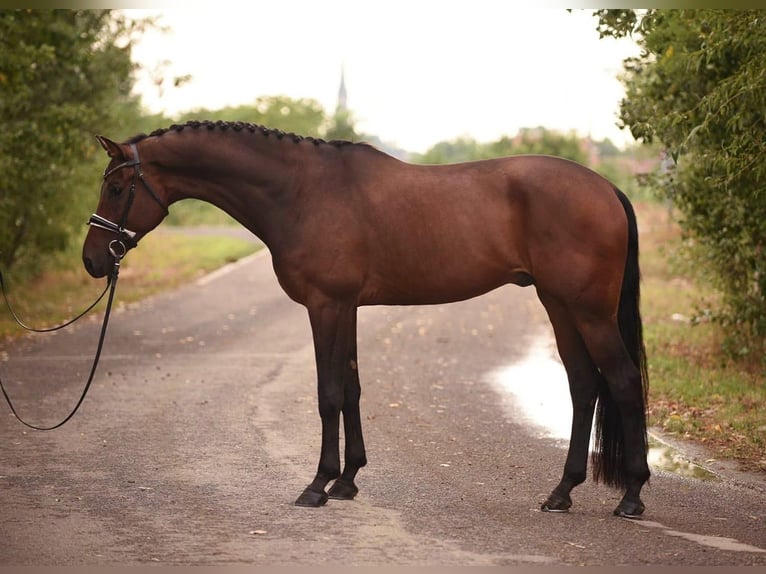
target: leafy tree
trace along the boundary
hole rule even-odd
[[[249,122],[275,129],[307,136],[318,137],[323,137],[328,121],[324,108],[316,100],[308,98],[296,99],[281,95],[257,97],[253,104],[229,107],[217,110],[200,109],[183,114],[179,121],[184,121],[196,119]]]
[[[450,141],[445,141],[439,142],[426,151],[426,153],[416,158],[419,163],[430,164],[440,164],[453,163],[487,158],[485,146],[472,138],[463,136]]]
[[[324,137],[329,140],[359,141],[361,135],[357,133],[353,116],[348,110],[342,109],[338,109],[329,121],[329,125],[325,131]]]
[[[488,146],[489,156],[498,157],[509,155],[530,154],[543,154],[566,158],[587,165],[589,159],[582,145],[582,140],[573,133],[569,134],[564,134],[541,127],[535,128],[522,128],[514,138],[503,137]]]
[[[621,105],[620,119],[638,140],[661,143],[674,161],[656,185],[681,210],[683,227],[694,240],[697,264],[723,293],[723,304],[714,314],[728,330],[736,351],[765,354],[766,348],[766,200],[763,189],[766,181],[766,40],[766,19],[760,10],[598,10],[599,34],[619,37],[634,33],[643,51],[641,56],[624,61],[626,96]]]
[[[38,256],[65,247],[76,229],[82,229],[83,214],[93,200],[98,184],[98,170],[90,160],[95,153],[93,134],[116,126],[115,118],[122,117],[131,110],[137,114],[137,103],[130,99],[133,65],[130,59],[131,37],[144,23],[129,23],[122,14],[108,10],[24,10],[0,10],[0,119],[4,128],[0,131],[0,265],[6,268],[21,260],[36,260]]]
[[[470,137],[462,137],[449,141],[440,142],[431,147],[425,154],[416,158],[419,163],[437,164],[452,163],[512,155],[529,154],[543,154],[564,157],[584,164],[588,164],[588,157],[582,146],[582,141],[574,134],[565,135],[542,127],[521,129],[515,137],[503,136],[494,142],[486,143],[481,143]]]

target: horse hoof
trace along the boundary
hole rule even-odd
[[[328,495],[323,491],[319,492],[306,488],[295,502],[295,506],[308,507],[313,507],[315,508],[320,507],[327,503],[328,499]]]
[[[345,500],[353,500],[359,490],[353,482],[339,479],[334,482],[334,483],[328,492],[328,496],[330,499]]]
[[[639,519],[646,508],[641,501],[630,501],[622,500],[618,506],[614,511],[614,515],[624,518],[635,519]]]
[[[561,513],[568,512],[572,504],[571,498],[567,495],[562,496],[553,492],[542,505],[540,510],[544,512]]]

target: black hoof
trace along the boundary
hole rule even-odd
[[[340,500],[353,500],[358,492],[358,489],[352,481],[348,481],[341,479],[337,479],[327,493],[330,498]]]
[[[640,500],[636,501],[628,501],[623,499],[614,511],[614,515],[625,518],[634,519],[639,519],[645,510],[645,506]]]
[[[562,513],[568,512],[572,504],[571,498],[567,495],[561,495],[555,492],[550,495],[540,508],[544,512]]]
[[[306,488],[295,502],[295,506],[308,507],[322,507],[328,500],[328,495],[323,491],[319,492]]]

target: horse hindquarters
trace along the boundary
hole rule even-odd
[[[614,189],[627,217],[628,241],[616,317],[612,312],[617,294],[609,293],[606,281],[591,280],[575,299],[555,298],[540,292],[541,300],[547,309],[555,330],[560,353],[569,377],[573,403],[573,421],[572,440],[563,479],[546,502],[550,510],[559,510],[571,503],[568,493],[584,476],[587,441],[584,430],[592,418],[594,392],[599,396],[596,411],[596,443],[593,456],[594,478],[609,485],[626,489],[626,493],[614,513],[623,516],[638,516],[645,510],[638,494],[650,475],[646,458],[647,448],[645,410],[647,386],[646,367],[639,303],[638,235],[634,211],[626,197]]]

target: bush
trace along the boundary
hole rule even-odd
[[[722,294],[720,305],[710,314],[728,330],[728,348],[740,354],[766,355],[766,198],[763,189],[766,182],[766,34],[766,20],[759,10],[652,10],[646,11],[604,10],[598,12],[601,36],[639,33],[638,42],[644,50],[640,57],[626,60],[624,79],[627,94],[621,105],[621,119],[637,139],[661,142],[674,162],[660,182],[660,192],[677,206],[701,276],[710,279]]]

